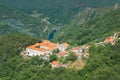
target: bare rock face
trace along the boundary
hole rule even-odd
[[[119,9],[120,7],[120,5],[117,3],[116,3],[113,9],[114,10]]]

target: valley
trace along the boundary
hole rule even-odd
[[[8,0],[10,1],[6,0],[0,0],[0,4],[10,6],[10,7],[15,9],[19,9],[28,13],[32,13],[32,11],[36,11],[43,14],[47,17],[49,17],[50,24],[51,23],[57,25],[61,24],[62,25],[63,25],[69,22],[74,16],[78,14],[78,12],[83,11],[86,7],[95,8],[102,8],[115,5],[116,3],[120,3],[120,1],[118,0],[100,0],[102,1],[96,0],[73,0],[75,1],[71,0],[35,0],[37,1],[29,0]]]
[[[62,80],[116,80],[120,80],[120,23],[120,1],[118,0],[78,0],[20,0],[0,0],[0,80]]]
[[[101,9],[101,11],[100,15],[98,15],[99,13],[98,11],[93,9],[89,10],[90,13],[85,14],[84,12],[79,15],[67,25],[57,33],[56,33],[54,38],[53,41],[58,41],[63,42],[65,41],[69,43],[69,44],[76,45],[80,45],[91,42],[95,41],[99,41],[104,39],[106,37],[116,32],[120,31],[120,26],[115,24],[119,24],[120,19],[119,18],[118,16],[120,16],[119,14],[120,10],[119,6],[118,9],[114,10],[113,9],[115,8],[111,7],[113,8],[109,8],[105,11]],[[86,16],[85,15],[88,15],[88,17]],[[83,15],[84,14],[84,17]],[[81,15],[83,16],[80,16]],[[91,17],[92,16],[94,17]],[[86,20],[87,19],[89,20]]]
[[[23,12],[12,9],[5,6],[0,6],[0,24],[1,22],[0,26],[1,32],[0,30],[0,35],[2,35],[12,33],[19,33],[26,34],[33,37],[37,37],[48,38],[50,32],[55,29],[56,26],[51,24],[52,23],[49,23],[45,21],[46,17],[37,18],[29,16],[29,15]]]

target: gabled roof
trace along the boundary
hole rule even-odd
[[[33,45],[26,47],[28,48],[40,51],[44,52],[47,51],[52,51],[56,48],[57,48],[56,44],[53,43],[47,40],[42,41],[44,42],[38,43],[37,43]],[[48,49],[44,49],[39,47],[42,46],[49,48]]]
[[[52,65],[59,65],[59,62],[58,61],[54,61],[53,60]]]
[[[105,40],[105,42],[113,42],[114,40],[114,39],[111,35],[109,38],[108,36]]]
[[[28,48],[39,51],[43,52],[47,51],[45,50],[37,47],[40,46],[40,43],[37,43],[33,45],[26,47]]]
[[[40,46],[44,46],[49,48],[50,52],[51,51],[56,48],[57,48],[57,45],[47,40],[44,40],[41,44],[40,42]]]
[[[67,54],[67,52],[66,51],[62,51],[58,53],[58,54],[56,55],[61,57]]]
[[[66,47],[68,47],[70,45],[67,43],[62,44]]]
[[[76,47],[72,48],[72,50],[81,50],[81,48],[79,47]]]

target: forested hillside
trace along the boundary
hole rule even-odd
[[[65,24],[65,23],[69,22],[70,19],[79,12],[85,8],[88,7],[96,8],[105,7],[111,6],[117,4],[115,3],[120,3],[120,1],[118,0],[100,0],[102,1],[98,0],[34,0],[36,1],[32,0],[0,0],[0,4],[2,4],[12,7],[19,9],[18,8],[24,11],[30,12],[34,10],[38,10],[37,11],[44,14],[50,18],[50,22],[51,22],[55,24],[60,23]]]
[[[120,54],[119,56],[120,50],[120,41],[117,42],[116,45],[112,46],[110,45],[104,46],[100,46],[96,47],[93,45],[90,50],[89,53],[90,53],[90,57],[87,59],[86,66],[81,70],[77,70],[66,68],[61,68],[51,69],[50,66],[49,62],[44,62],[44,66],[43,67],[39,66],[42,65],[42,61],[40,57],[34,57],[30,59],[24,58],[21,56],[20,55],[21,51],[28,45],[35,43],[33,42],[37,42],[39,41],[35,39],[28,36],[23,35],[19,34],[12,34],[10,35],[0,36],[0,75],[0,80],[62,80],[60,79],[69,80],[119,80],[120,78],[120,68],[119,70],[120,64]]]
[[[45,22],[46,17],[42,16],[41,17],[41,18],[32,17],[27,14],[24,13],[20,11],[9,8],[5,6],[1,6],[0,4],[0,35],[12,33],[19,33],[26,34],[31,36],[36,37],[48,38],[48,36],[51,31],[52,30],[54,29],[54,25],[51,25],[53,24],[47,22],[46,20]]]
[[[120,80],[120,23],[120,6],[115,4],[120,2],[120,0],[35,0],[0,0],[0,14],[0,80]],[[26,55],[25,54],[26,47],[45,40],[47,39],[53,37],[52,42],[55,43],[62,43],[69,44],[68,50],[71,50],[67,53],[69,54],[66,58],[62,57],[58,58],[56,55],[59,51],[58,49],[54,50],[50,56],[49,60],[44,60],[43,57],[45,56],[35,56],[31,57]],[[117,39],[111,42],[116,43],[112,46],[109,42],[101,45],[96,43],[104,42],[105,38],[112,35],[117,32]],[[51,62],[55,60],[61,61],[67,65],[70,65],[72,67],[62,67],[52,68]],[[82,56],[77,59],[78,57],[70,51],[74,48],[79,48],[78,53],[82,50],[81,54],[85,53],[89,55],[86,58]],[[77,65],[81,64],[79,61],[77,64],[77,60],[81,60],[84,61],[84,65],[82,67]],[[87,46],[87,53],[86,51],[82,46]],[[112,5],[116,5],[113,7],[107,7]],[[43,47],[48,48],[45,46],[40,46],[35,47]],[[76,66],[81,68],[75,69]],[[65,27],[61,25],[66,24]],[[107,8],[100,8],[105,7]],[[8,5],[7,6],[2,5]],[[62,45],[59,46],[62,47]],[[55,25],[52,24],[57,24]],[[47,44],[48,46],[48,41]]]
[[[57,33],[56,34],[54,40],[55,41],[59,41],[63,42],[67,41],[69,43],[73,45],[81,45],[87,43],[88,43],[94,40],[98,40],[100,41],[105,39],[105,37],[109,36],[115,32],[116,32],[120,31],[120,9],[118,9],[114,10],[113,8],[111,9],[108,10],[108,8],[104,13],[106,14],[102,14],[102,15],[91,19],[90,17],[93,15],[88,15],[88,17],[85,17],[85,19],[84,23],[81,24],[81,17],[77,16],[77,18],[72,21]]]

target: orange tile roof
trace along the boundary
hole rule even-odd
[[[28,48],[39,51],[45,52],[46,50],[39,48],[36,47],[40,45],[40,43],[37,43],[33,45],[26,47]]]
[[[77,50],[82,49],[78,47],[74,47],[74,48],[71,49],[73,50]]]
[[[59,65],[59,62],[58,61],[54,61],[53,60],[52,65]]]
[[[70,45],[68,43],[64,43],[64,46],[67,47]]]
[[[72,49],[72,50],[76,50],[80,49],[75,47],[73,48]]]
[[[28,48],[40,51],[44,52],[47,51],[52,51],[56,48],[57,48],[56,44],[49,42],[51,41],[45,40],[43,42],[39,43],[37,43],[33,45],[26,47]],[[48,47],[48,49],[37,48],[41,46],[42,46]]]
[[[68,53],[66,51],[62,51],[57,54],[59,56],[63,56]]]
[[[44,46],[49,48],[50,51],[55,50],[53,49],[57,48],[57,45],[47,40],[44,40],[41,44],[40,42],[40,46]]]
[[[111,36],[107,38],[106,37],[105,42],[113,42],[114,40],[112,36]]]

